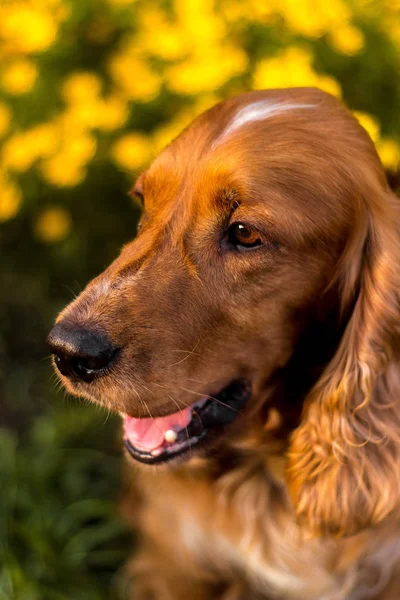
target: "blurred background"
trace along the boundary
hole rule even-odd
[[[400,127],[400,0],[127,0],[0,0],[0,517],[0,600],[100,600],[117,597],[118,571],[132,545],[117,510],[121,456],[116,418],[58,392],[44,340],[58,311],[116,256],[122,244],[133,238],[139,211],[127,194],[135,176],[193,117],[219,100],[250,89],[312,85],[338,96],[354,111],[375,142],[393,187],[399,182]]]

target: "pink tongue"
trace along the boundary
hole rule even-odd
[[[151,451],[163,445],[166,431],[173,430],[177,432],[187,426],[191,418],[191,408],[186,408],[183,410],[165,417],[152,418],[143,418],[139,419],[128,416],[125,417],[123,424],[125,437],[130,441],[133,446],[137,446],[149,451]]]

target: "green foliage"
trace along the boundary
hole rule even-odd
[[[115,513],[116,490],[118,486],[120,458],[116,442],[115,423],[104,423],[106,417],[87,408],[69,406],[68,409],[58,409],[36,420],[31,430],[22,436],[20,443],[7,429],[0,430],[0,483],[2,492],[0,498],[0,600],[100,600],[109,597],[111,577],[125,555],[128,545],[128,539]]]

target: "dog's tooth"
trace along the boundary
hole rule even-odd
[[[170,429],[165,432],[164,437],[165,441],[169,443],[174,443],[177,439],[178,435],[177,434],[174,430]]]
[[[160,456],[163,453],[164,449],[162,448],[157,448],[151,451],[151,455],[154,457]]]

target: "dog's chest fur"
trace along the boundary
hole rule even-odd
[[[366,570],[358,558],[366,536],[343,542],[307,540],[295,523],[286,494],[285,487],[263,469],[251,464],[232,470],[214,482],[199,469],[147,474],[143,477],[145,496],[140,521],[144,533],[162,546],[162,554],[170,557],[182,571],[182,576],[196,579],[203,576],[227,581],[239,579],[246,582],[248,589],[246,598],[276,598],[288,600],[328,600],[359,599],[353,593],[357,580],[359,592],[367,573],[368,585],[381,577],[368,560],[369,566]],[[363,592],[363,599],[374,598]]]

